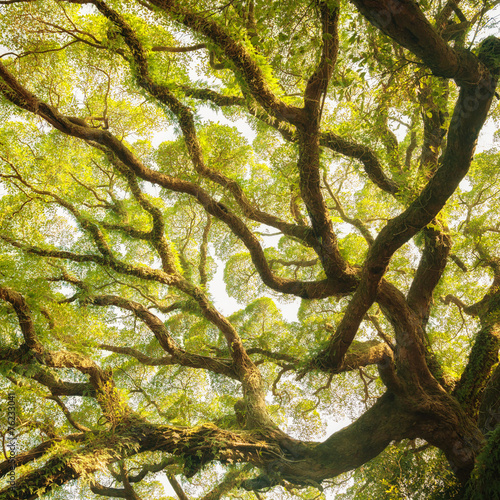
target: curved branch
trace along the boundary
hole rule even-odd
[[[203,43],[199,43],[191,46],[177,47],[173,47],[157,45],[151,47],[151,51],[156,52],[180,53],[182,53],[194,51],[207,48],[207,45]]]
[[[33,353],[30,352],[25,344],[16,351],[23,353],[21,361],[16,357],[11,355],[15,350],[9,349],[5,350],[0,350],[0,360],[9,362],[8,366],[14,373],[23,377],[30,378],[48,388],[53,396],[69,396],[96,397],[96,393],[95,389],[90,383],[82,382],[70,382],[61,380],[51,371],[38,364],[34,358]]]
[[[95,494],[108,497],[117,498],[123,498],[127,500],[140,500],[140,497],[136,496],[132,496],[123,488],[105,487],[94,480],[89,483],[90,490]]]
[[[320,141],[322,145],[334,151],[349,157],[355,158],[362,162],[366,173],[371,181],[381,189],[391,194],[397,193],[400,186],[391,179],[387,177],[380,162],[373,151],[368,147],[345,139],[336,135],[332,132],[323,132],[320,137]]]
[[[230,361],[225,359],[215,358],[189,353],[178,347],[169,334],[167,329],[162,321],[141,304],[121,297],[109,295],[93,296],[87,300],[94,306],[114,306],[131,311],[135,316],[143,321],[153,333],[163,349],[171,355],[169,358],[163,358],[156,360],[143,355],[134,349],[123,347],[123,348],[101,344],[101,348],[115,352],[118,352],[132,356],[144,363],[150,365],[167,365],[178,364],[195,368],[201,368],[225,375],[235,379],[239,379]],[[231,344],[234,351],[237,339],[233,338]]]
[[[24,298],[21,294],[10,288],[6,287],[0,285],[0,299],[10,303],[12,306],[18,318],[18,321],[27,347],[33,353],[35,357],[41,357],[45,352],[45,350],[38,338],[29,307]]]
[[[493,369],[499,360],[500,338],[500,323],[494,323],[482,328],[476,335],[474,343],[468,358],[468,361],[459,381],[456,386],[453,394],[465,409],[468,415],[477,420],[479,413],[479,408],[485,387],[489,379]]]
[[[341,137],[330,131],[320,132],[320,145],[348,157],[358,159],[363,165],[366,173],[372,182],[385,191],[391,194],[397,193],[400,187],[395,181],[387,177],[381,164],[374,151],[367,146],[355,142]],[[291,142],[296,142],[297,138],[295,129],[283,121],[278,120],[272,117],[263,110],[257,105],[250,106],[243,97],[231,96],[225,96],[209,89],[194,89],[186,87],[181,87],[186,95],[202,100],[211,102],[221,107],[230,106],[246,106],[249,113],[278,131],[287,140]],[[260,221],[274,227],[278,226],[263,221]],[[285,234],[289,234],[281,228],[280,228]]]
[[[90,382],[96,393],[96,398],[106,416],[112,421],[121,418],[121,414],[128,411],[127,405],[122,401],[114,386],[111,372],[105,371],[90,359],[82,354],[66,351],[52,351],[46,350],[38,338],[30,310],[24,296],[9,288],[0,286],[0,298],[10,303],[16,312],[26,344],[36,360],[46,366],[56,368],[75,368],[83,374],[88,375]]]
[[[114,156],[138,177],[175,192],[181,192],[192,196],[204,207],[206,211],[228,225],[234,234],[241,239],[250,252],[252,260],[264,283],[271,288],[283,293],[296,295],[305,298],[316,298],[349,293],[356,285],[356,271],[351,269],[336,280],[326,280],[315,282],[305,282],[297,280],[289,280],[278,277],[272,273],[260,244],[256,237],[240,219],[229,211],[227,207],[220,202],[216,201],[204,190],[197,185],[148,168],[108,131],[96,129],[59,114],[56,109],[44,103],[22,87],[0,62],[0,76],[6,80],[0,82],[0,92],[13,103],[31,112],[39,115],[64,134],[83,139],[107,153],[112,161]],[[26,246],[26,252],[59,258],[65,258],[79,262],[93,262],[103,265],[109,264],[118,272],[134,275],[149,280],[154,279],[163,284],[174,284],[175,278],[157,269],[145,271],[112,259],[109,263],[105,258],[95,255],[81,255],[63,251],[52,251]],[[19,248],[24,247],[7,236],[0,236],[2,239]],[[13,86],[7,86],[5,82],[11,82]],[[301,230],[297,236],[305,236]]]
[[[74,419],[69,410],[63,402],[56,394],[52,396],[47,398],[56,402],[61,409],[68,421],[75,429],[81,432],[91,432],[91,429],[79,423]]]
[[[415,275],[409,290],[407,298],[408,304],[413,311],[417,314],[424,326],[427,324],[434,289],[439,282],[446,266],[448,256],[451,249],[451,238],[448,228],[445,227],[441,230],[432,226],[428,226],[423,230],[425,241],[424,250]]]
[[[343,361],[342,366],[337,370],[340,372],[351,371],[365,366],[374,365],[372,364],[382,365],[393,364],[393,353],[389,346],[384,342],[380,342],[376,340],[371,341],[357,342],[352,343]]]
[[[319,1],[318,3],[321,19],[323,44],[321,58],[317,68],[308,80],[304,93],[304,109],[308,114],[313,110],[317,110],[321,114],[322,103],[320,103],[321,96],[325,96],[327,91],[328,85],[334,69],[336,62],[339,44],[338,31],[339,7],[335,2],[330,4],[324,1]]]
[[[179,3],[173,0],[151,0],[149,3],[168,13],[185,26],[206,37],[222,50],[227,60],[231,61],[238,72],[240,72],[253,97],[272,115],[280,119],[294,123],[300,122],[302,118],[302,113],[300,109],[286,104],[273,93],[264,74],[245,47],[233,40],[226,30],[213,21],[206,18],[185,8]],[[98,8],[100,7],[95,0],[94,2]]]
[[[368,21],[406,48],[422,59],[436,76],[455,79],[459,85],[474,85],[480,83],[488,74],[486,68],[469,51],[460,51],[449,46],[432,26],[421,11],[417,3],[412,0],[384,0],[380,1],[368,0],[351,0]]]

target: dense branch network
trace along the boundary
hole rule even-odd
[[[112,72],[97,68],[106,78],[103,116],[73,117],[56,90],[46,92],[19,71],[13,59],[0,62],[0,91],[9,108],[25,111],[57,130],[55,137],[76,141],[91,161],[96,180],[72,167],[71,177],[77,190],[58,189],[36,173],[44,162],[30,146],[24,147],[26,160],[7,146],[0,180],[17,196],[10,223],[0,230],[2,249],[47,264],[41,271],[45,284],[72,288],[69,298],[51,290],[44,307],[25,291],[16,291],[2,272],[0,296],[13,332],[20,332],[16,344],[0,348],[0,362],[8,367],[8,381],[15,386],[33,384],[41,397],[49,398],[76,433],[56,433],[14,459],[16,467],[32,464],[35,468],[19,477],[16,488],[0,490],[0,498],[33,498],[32,491],[44,491],[78,478],[94,475],[88,486],[95,495],[140,499],[137,485],[149,474],[164,471],[179,499],[188,498],[175,473],[191,477],[216,460],[225,465],[246,462],[251,465],[229,471],[220,484],[200,498],[214,499],[237,487],[255,491],[280,485],[288,488],[314,486],[366,463],[395,441],[420,438],[442,450],[460,481],[467,483],[485,441],[485,401],[494,400],[499,346],[500,262],[478,242],[474,248],[494,276],[488,291],[470,306],[451,293],[441,301],[481,321],[462,375],[455,381],[445,373],[428,332],[436,292],[451,258],[468,269],[452,252],[452,232],[441,214],[471,167],[478,136],[488,116],[500,70],[500,41],[490,36],[475,54],[447,41],[475,23],[484,12],[468,22],[456,2],[448,2],[432,24],[415,1],[352,0],[361,16],[392,40],[399,58],[417,57],[422,67],[416,78],[419,91],[411,115],[404,166],[402,148],[388,124],[388,102],[377,103],[379,135],[383,148],[337,131],[328,110],[337,72],[341,72],[342,16],[340,2],[316,0],[309,6],[318,41],[293,100],[275,80],[272,59],[259,35],[254,2],[226,6],[211,15],[174,0],[145,0],[137,10],[192,34],[195,42],[183,46],[159,40],[142,28],[135,11],[119,11],[104,0],[71,0],[61,3],[63,20],[57,23],[37,20],[47,31],[72,40],[56,48],[26,50],[22,58],[72,50],[77,43],[124,63],[137,93],[179,126],[179,144],[187,165],[166,173],[139,145],[128,144],[110,117]],[[210,298],[211,251],[221,233],[243,247],[251,274],[274,293],[330,303],[344,297],[344,305],[335,309],[335,324],[321,327],[321,341],[289,352],[268,333],[263,317],[260,336],[243,319],[258,309],[255,301],[242,313],[226,318]],[[368,402],[365,367],[376,367],[385,392],[355,422],[319,443],[295,439],[281,429],[267,401],[291,372],[300,381],[321,373],[330,378],[312,394],[317,398],[338,373],[359,373]],[[290,213],[259,199],[258,187],[210,161],[210,150],[192,105],[193,100],[245,115],[256,127],[295,152],[285,194],[278,193]],[[191,370],[206,373],[209,386],[231,384],[238,396],[222,419],[193,426],[176,425],[170,408],[149,394],[141,374]],[[325,164],[325,154],[335,154],[350,167],[361,163],[368,193],[390,199],[394,206],[383,225],[371,225],[360,216],[351,216],[342,199],[342,180],[336,186]],[[57,308],[65,306],[91,315],[120,310],[116,329],[132,323],[134,343],[92,335],[85,341],[58,331]],[[227,93],[161,77],[156,57],[176,57],[207,51],[209,71],[232,85]],[[24,232],[16,220],[38,204],[64,211],[74,223],[80,241],[73,246]],[[391,265],[407,244],[415,237],[423,237],[419,261],[405,289],[390,278]],[[344,250],[334,218],[358,231],[366,249],[357,261]],[[79,12],[64,4],[92,5],[92,14],[109,26],[105,38],[71,20]],[[66,402],[67,396],[95,401],[97,422],[92,426]],[[285,242],[282,249],[267,250],[259,237],[261,225],[277,229]],[[422,112],[422,142],[418,168],[405,179],[416,144],[417,109]],[[161,453],[164,459],[133,474],[127,461],[152,453]],[[191,216],[186,236],[176,234],[174,207]],[[244,35],[221,20],[234,7]],[[455,31],[444,28],[453,11],[463,24]],[[100,484],[98,473],[111,474],[118,487]],[[455,80],[457,100],[452,107],[450,85],[434,78]],[[377,304],[391,335],[385,333],[373,311]],[[120,361],[119,369],[104,368],[107,354]],[[130,398],[119,389],[126,376],[131,380]],[[55,455],[51,448],[64,440],[72,445]],[[10,463],[6,455],[0,473],[6,476]],[[260,468],[260,476],[249,478],[252,467]],[[162,421],[147,418],[151,407]],[[355,337],[374,330],[370,339]],[[162,190],[156,198],[148,185]],[[278,338],[281,325],[273,323]]]

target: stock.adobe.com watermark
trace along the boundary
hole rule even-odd
[[[8,456],[6,459],[8,459],[10,467],[7,475],[7,479],[11,489],[16,489],[16,473],[15,469],[16,463],[16,446],[17,446],[15,433],[16,415],[16,400],[14,392],[9,392],[7,400],[7,424],[8,426],[6,434],[6,448]]]

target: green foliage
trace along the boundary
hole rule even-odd
[[[468,483],[466,491],[464,495],[464,500],[479,500],[485,498],[497,499],[500,498],[500,484],[498,479],[500,474],[500,427],[498,427],[489,434],[487,443],[478,458],[477,463],[471,478]]]
[[[443,456],[433,450],[420,450],[413,442],[390,446],[376,458],[367,463],[353,475],[354,484],[345,493],[337,495],[338,499],[345,500],[353,499],[368,500],[390,499],[397,500],[404,498],[441,500],[457,498],[460,487],[448,466]]]
[[[432,145],[432,137],[447,132],[458,90],[454,84],[435,76],[407,50],[369,23],[350,2],[325,1],[330,11],[340,8],[337,61],[319,110],[320,133],[337,135],[345,142],[343,151],[322,142],[321,152],[300,172],[298,166],[304,152],[297,137],[305,131],[286,123],[286,116],[303,111],[304,91],[322,58],[323,45],[336,37],[322,31],[319,1],[178,1],[184,11],[170,16],[144,2],[104,1],[123,16],[147,55],[146,71],[138,62],[120,28],[91,4],[49,1],[8,3],[0,14],[1,64],[54,114],[92,131],[94,139],[82,140],[59,131],[65,127],[55,119],[47,120],[0,98],[0,285],[22,294],[37,338],[47,352],[75,356],[62,365],[27,348],[27,333],[11,302],[0,300],[0,393],[3,401],[14,390],[18,412],[16,426],[18,450],[26,451],[56,437],[85,432],[85,441],[58,440],[43,455],[17,469],[19,477],[43,467],[52,458],[75,455],[104,434],[109,440],[92,478],[122,488],[117,467],[108,467],[105,458],[116,452],[132,475],[168,456],[167,474],[196,473],[181,484],[190,498],[202,498],[234,472],[238,476],[221,497],[253,498],[253,493],[234,490],[250,472],[237,463],[211,464],[197,471],[206,450],[201,444],[193,453],[147,451],[139,454],[131,436],[120,442],[116,428],[124,418],[183,429],[213,423],[222,429],[243,433],[238,404],[251,393],[237,378],[234,331],[258,372],[270,420],[307,447],[367,411],[386,389],[375,362],[334,374],[311,368],[311,360],[328,349],[352,297],[353,288],[312,300],[306,290],[321,294],[327,277],[324,254],[306,204],[309,186],[320,192],[321,209],[337,237],[336,248],[357,284],[374,238],[417,198],[441,162],[447,139]],[[428,318],[422,330],[451,386],[459,381],[480,328],[498,323],[498,263],[500,243],[499,154],[496,136],[492,147],[477,154],[465,180],[429,227],[451,233],[452,253],[429,296]],[[283,485],[267,493],[267,498],[441,499],[458,497],[459,487],[442,454],[421,442],[392,444],[376,458],[340,478],[348,483]],[[393,254],[384,276],[404,303],[430,241],[421,231]],[[498,498],[499,430],[493,430],[479,459],[464,498]],[[366,341],[397,344],[393,312],[374,304],[362,319],[350,354],[362,353]],[[461,13],[470,21],[467,44],[475,44],[492,15],[469,0],[460,3]],[[85,466],[83,481],[51,491],[32,491],[51,499],[95,498]],[[166,498],[160,471],[133,485],[141,498]],[[497,40],[490,36],[475,51],[489,67],[499,69]],[[395,196],[373,183],[373,157],[384,174],[400,186]],[[445,2],[419,1],[422,12],[432,20]],[[207,26],[214,26],[233,39],[236,45],[206,36]],[[467,309],[488,295],[488,314],[471,315]],[[180,124],[182,112],[189,115],[197,134],[190,136]],[[185,12],[193,12],[203,20],[194,30],[186,26]],[[121,298],[127,305],[99,305],[97,299]],[[273,460],[295,460],[294,452],[284,448]],[[176,48],[204,44],[198,50],[178,52]],[[237,105],[226,105],[227,97],[238,98]],[[498,125],[498,105],[490,113]],[[1,413],[0,426],[3,433],[7,418]],[[220,458],[216,442],[209,452]],[[96,385],[102,392],[100,401],[94,396]],[[163,100],[152,91],[161,88]]]

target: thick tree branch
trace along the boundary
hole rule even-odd
[[[366,173],[372,182],[374,182],[381,189],[391,194],[395,194],[399,189],[398,184],[386,175],[380,162],[373,150],[366,146],[341,137],[330,131],[324,131],[320,133],[320,145],[348,157],[358,159],[363,165]],[[242,97],[225,96],[208,89],[195,89],[183,87],[184,92],[188,95],[204,101],[209,101],[221,107],[228,106],[242,106],[247,107],[248,112],[271,127],[277,130],[287,140],[291,142],[297,142],[296,130],[285,122],[273,118],[257,106],[247,106],[246,100]],[[261,220],[260,222],[279,228],[275,225]],[[291,234],[280,228],[285,234]]]
[[[130,311],[138,318],[144,322],[153,333],[161,347],[172,356],[168,358],[163,358],[159,360],[153,360],[146,356],[131,348],[122,348],[111,346],[100,347],[115,352],[119,350],[123,353],[136,357],[139,361],[143,361],[147,364],[158,364],[165,365],[178,364],[195,368],[202,368],[234,378],[238,378],[230,360],[212,358],[191,353],[189,353],[178,347],[169,334],[167,329],[161,320],[140,303],[117,296],[107,295],[93,296],[87,300],[94,306],[115,306]],[[232,337],[232,344],[234,350],[234,344],[238,339]]]
[[[280,456],[280,447],[274,443],[269,444],[261,439],[257,439],[250,433],[237,433],[221,430],[212,425],[202,425],[192,429],[152,425],[133,419],[124,422],[115,428],[114,438],[111,442],[107,434],[98,435],[89,443],[84,444],[75,450],[61,453],[50,459],[34,471],[18,478],[15,489],[7,488],[0,491],[0,498],[7,500],[20,500],[31,499],[33,488],[45,488],[48,492],[54,487],[84,475],[90,474],[124,458],[147,451],[154,450],[175,454],[179,456],[190,456],[199,461],[200,466],[215,459],[240,461],[244,460],[259,465],[271,456]],[[219,442],[219,448],[213,448],[213,442]]]
[[[323,132],[320,137],[320,143],[324,146],[334,151],[349,157],[355,158],[362,162],[366,173],[371,181],[383,190],[391,194],[397,193],[399,189],[398,185],[386,175],[380,162],[373,151],[368,147],[345,139],[331,132]]]
[[[304,108],[307,113],[317,113],[321,114],[321,109],[322,105],[321,100],[322,96],[326,95],[327,90],[336,62],[339,44],[338,31],[339,6],[334,2],[331,3],[322,1],[317,2],[321,17],[323,45],[320,62],[314,72],[308,80],[304,93]]]
[[[210,89],[203,89],[193,88],[185,86],[180,87],[186,96],[193,97],[197,99],[210,102],[220,107],[239,106],[246,106],[247,102],[244,97],[236,96],[230,96],[224,95]]]
[[[382,0],[351,0],[359,10],[372,24],[423,60],[436,76],[455,79],[459,85],[476,85],[488,78],[488,71],[477,58],[467,51],[461,51],[451,48],[441,37],[428,21],[414,0]]]
[[[164,470],[167,466],[176,464],[177,462],[176,458],[171,457],[167,457],[156,464],[147,464],[143,465],[138,473],[134,475],[129,475],[129,482],[133,483],[142,481],[149,472],[153,474]]]
[[[338,281],[354,272],[341,255],[338,245],[338,241],[333,229],[329,213],[321,191],[319,166],[320,167],[319,123],[315,123],[314,113],[310,113],[309,117],[311,121],[307,130],[298,130],[298,141],[299,155],[297,166],[300,178],[300,190],[301,196],[306,206],[310,221],[313,228],[316,241],[313,247],[320,259],[328,279],[332,281]]]
[[[445,204],[469,169],[480,129],[484,123],[491,103],[496,81],[490,75],[476,86],[462,88],[454,111],[448,134],[448,143],[440,167],[419,195],[404,212],[390,221],[382,230],[369,250],[365,263],[360,283],[346,311],[328,351],[328,362],[334,366],[338,364],[354,337],[364,316],[375,299],[381,279],[394,252],[422,228],[431,222]],[[475,106],[472,114],[471,103]]]
[[[207,45],[203,43],[199,43],[191,46],[178,47],[174,47],[157,45],[151,47],[151,51],[156,52],[180,53],[182,53],[194,51],[207,48]]]
[[[30,309],[23,296],[14,290],[0,285],[0,299],[10,303],[15,311],[26,345],[35,357],[42,357],[45,352],[45,350],[38,338],[32,318]]]
[[[200,249],[200,255],[198,268],[199,272],[200,280],[200,284],[202,287],[206,287],[208,283],[208,276],[206,267],[207,265],[208,241],[211,224],[211,217],[207,213],[207,221],[204,227]]]
[[[76,124],[59,113],[53,108],[43,103],[22,88],[0,63],[0,76],[8,74],[7,80],[14,82],[13,87],[4,91],[0,84],[0,90],[13,104],[22,103],[27,110],[40,115],[60,131],[68,135],[83,139],[109,152],[113,161],[120,161],[139,177],[170,190],[191,195],[203,206],[208,213],[216,217],[228,225],[236,236],[240,238],[251,253],[252,260],[264,283],[272,288],[287,294],[292,294],[306,298],[324,297],[331,295],[348,293],[356,285],[356,277],[352,270],[338,280],[332,281],[305,282],[280,278],[272,273],[259,242],[240,219],[230,212],[226,206],[214,200],[205,190],[194,184],[148,168],[133,155],[125,146],[106,130],[100,130],[89,127],[85,124]],[[103,257],[95,255],[79,255],[71,252],[43,250],[39,248],[24,246],[27,251],[35,254],[73,260],[77,262],[93,262],[103,265],[109,264],[119,272],[135,275],[144,279],[157,281],[166,284],[173,284],[174,278],[158,270],[144,270],[113,260],[109,263]],[[0,236],[4,240],[19,248],[24,247],[7,236]],[[18,93],[11,90],[19,87],[23,90]],[[23,98],[29,94],[29,99]]]
[[[449,92],[449,81],[436,81],[435,77],[430,81],[426,80],[423,75],[419,75],[419,90],[418,97],[422,110],[421,114],[424,125],[423,136],[423,141],[421,149],[420,163],[419,167],[427,178],[431,177],[439,166],[439,156],[443,141],[446,134],[445,123],[448,114],[446,108]],[[436,86],[439,90],[440,99],[437,104],[434,94],[436,93]]]
[[[106,435],[96,435],[92,441],[70,452],[63,453],[51,459],[36,470],[18,479],[15,492],[9,489],[0,492],[2,498],[19,500],[31,498],[30,488],[45,487],[49,490],[56,485],[60,485],[83,474],[89,474],[123,458],[153,449],[178,455],[197,457],[201,465],[212,460],[248,461],[294,484],[310,484],[355,468],[375,456],[391,442],[412,434],[413,419],[400,410],[397,403],[392,396],[386,394],[357,421],[320,444],[301,443],[293,440],[282,441],[283,437],[263,434],[258,440],[255,433],[223,431],[212,425],[203,425],[190,429],[167,426],[157,426],[133,419],[116,426],[113,443]],[[255,480],[247,480],[242,485],[248,489],[253,489]],[[217,447],[213,448],[212,442],[217,442]]]
[[[16,455],[15,460],[15,464],[16,468],[34,461],[43,456],[47,452],[56,444],[65,441],[73,442],[76,443],[83,442],[87,436],[85,433],[77,433],[64,436],[65,437],[57,437],[44,442],[43,442],[30,450]],[[11,470],[12,464],[7,460],[0,463],[0,477],[4,476]]]
[[[497,322],[492,324],[485,326],[476,334],[473,346],[469,355],[467,363],[459,381],[456,386],[453,394],[462,405],[469,416],[475,420],[477,420],[483,393],[490,377],[493,369],[499,360],[500,338],[500,323]]]
[[[393,364],[393,353],[389,346],[384,342],[380,342],[376,340],[371,341],[357,342],[352,343],[344,359],[341,367],[339,368],[339,372],[351,371],[362,367],[375,364],[380,365]]]
[[[479,413],[478,424],[483,433],[486,433],[491,431],[500,425],[500,364],[497,364],[493,370],[483,393],[481,404],[479,408]]]
[[[252,95],[267,112],[276,117],[291,122],[297,122],[301,120],[302,114],[300,109],[286,104],[273,93],[262,71],[244,46],[235,41],[224,29],[215,22],[185,8],[178,2],[171,0],[150,0],[149,3],[170,14],[187,27],[206,37],[221,49],[227,60],[231,61],[235,68],[242,76]]]
[[[431,305],[433,291],[440,280],[444,271],[449,253],[451,249],[451,239],[448,229],[444,226],[442,230],[432,226],[428,226],[423,230],[424,236],[424,250],[416,273],[408,293],[407,301],[410,307],[418,316],[425,327],[429,317],[429,312]]]
[[[136,500],[140,497],[132,497],[124,488],[120,488],[108,487],[102,485],[93,480],[89,485],[90,489],[94,494],[108,497],[117,498],[123,498],[129,500]]]
[[[100,369],[94,362],[84,355],[68,351],[52,351],[46,350],[38,338],[30,310],[26,301],[22,295],[12,289],[0,286],[0,298],[10,303],[16,312],[24,339],[27,345],[35,358],[39,363],[49,367],[58,368],[74,368],[84,374],[89,376],[89,380],[96,393],[96,398],[107,418],[112,421],[122,418],[122,413],[128,411],[127,405],[121,401],[113,382],[111,373]]]

